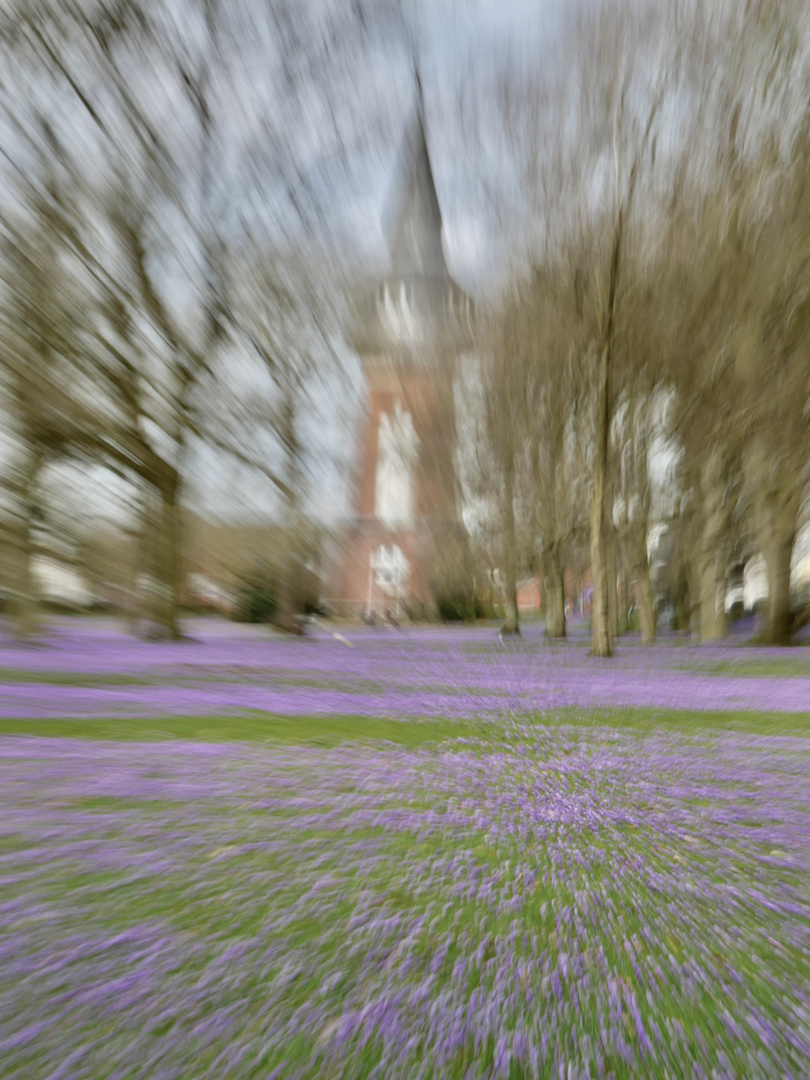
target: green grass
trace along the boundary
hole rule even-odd
[[[0,668],[0,688],[4,684],[75,686],[90,688],[167,685],[192,687],[199,684],[225,684],[232,683],[296,687],[357,693],[379,693],[382,687],[375,681],[358,677],[343,678],[290,673],[277,667],[243,666],[210,668],[199,665],[174,665],[168,673],[157,667],[148,674],[73,672],[61,670],[38,670],[11,668]]]
[[[382,716],[287,716],[257,711],[233,716],[169,716],[161,718],[0,718],[0,734],[124,741],[184,740],[211,742],[254,741],[270,740],[290,745],[331,747],[350,742],[377,742],[409,747],[463,737],[508,740],[508,730],[502,721],[482,719],[398,719]],[[615,727],[646,732],[657,729],[692,735],[710,732],[733,731],[764,735],[810,736],[810,711],[798,713],[743,711],[710,711],[639,708],[570,709],[524,715],[516,714],[515,719],[526,719],[540,726],[570,725],[578,728]]]
[[[541,723],[553,724],[562,723],[585,729],[597,727],[633,728],[641,733],[660,729],[683,735],[697,735],[711,732],[734,731],[748,734],[810,737],[810,710],[801,713],[765,712],[754,710],[685,710],[644,707],[630,708],[607,707],[586,709],[562,709],[543,715],[535,714],[534,719]]]
[[[235,716],[173,716],[161,718],[54,718],[36,719],[0,718],[0,735],[18,735],[124,741],[191,740],[207,742],[258,741],[270,740],[286,744],[331,747],[344,743],[378,741],[404,746],[414,746],[466,735],[479,735],[487,729],[482,723],[462,720],[400,720],[383,717],[347,716],[292,717],[258,712]]]
[[[141,676],[118,673],[88,673],[51,670],[36,671],[28,669],[8,668],[0,668],[0,684],[9,683],[44,685],[57,685],[91,687],[124,686],[140,686],[151,685],[155,680]]]
[[[727,675],[744,678],[764,677],[787,678],[810,678],[810,658],[806,653],[797,655],[794,651],[789,655],[763,659],[747,659],[743,656],[739,659],[715,661],[710,663],[683,665],[680,669],[694,674]]]

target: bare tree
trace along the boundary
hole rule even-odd
[[[244,369],[244,384],[232,398],[231,417],[227,405],[218,412],[221,429],[220,446],[236,446],[234,427],[258,444],[270,440],[264,459],[280,463],[274,472],[265,471],[283,502],[283,534],[286,539],[278,622],[285,630],[300,630],[302,568],[298,562],[306,526],[305,499],[321,448],[316,429],[319,423],[327,424],[335,393],[344,379],[341,331],[347,322],[342,274],[326,251],[281,253],[255,249],[241,252],[230,273],[229,331],[235,346],[246,345],[255,364]],[[252,457],[245,447],[244,459]]]
[[[670,216],[669,245],[681,271],[669,275],[668,304],[683,316],[671,335],[678,338],[679,429],[684,450],[681,469],[695,527],[693,585],[700,636],[707,639],[722,634],[724,587],[737,505],[745,494],[769,573],[768,617],[763,636],[774,643],[786,640],[790,632],[790,565],[807,478],[807,375],[805,362],[807,266],[807,83],[806,28],[799,6],[782,0],[770,6],[768,19],[733,11],[722,14],[722,44],[709,24],[699,28],[716,59],[713,68],[696,72],[695,91],[703,101],[704,129],[695,131],[684,173],[686,186],[678,192],[680,212]]]
[[[526,566],[536,565],[542,571],[547,633],[550,637],[565,637],[565,572],[577,537],[582,531],[585,496],[579,444],[582,397],[577,378],[577,351],[583,344],[581,333],[583,322],[579,314],[573,277],[564,265],[536,265],[527,279],[518,283],[503,314],[512,335],[511,363],[519,367],[513,375],[517,398],[524,406],[513,418],[519,425],[517,434],[527,457],[520,474],[524,509],[521,548]]]
[[[571,299],[569,327],[573,360],[577,364],[579,381],[588,388],[589,410],[579,407],[580,438],[589,430],[590,534],[593,581],[592,652],[599,656],[609,656],[618,620],[616,597],[616,538],[613,517],[617,471],[611,460],[611,428],[613,412],[621,396],[619,356],[622,350],[623,308],[626,302],[625,269],[629,246],[647,242],[643,227],[633,228],[636,215],[647,213],[654,196],[653,178],[662,166],[656,150],[662,106],[677,79],[679,52],[671,34],[669,12],[641,4],[625,4],[588,15],[577,26],[563,76],[555,81],[513,78],[502,100],[509,143],[527,199],[532,224],[523,230],[528,239],[530,261],[537,260],[531,249],[540,244],[543,259],[563,269]]]
[[[504,633],[519,634],[520,628],[517,589],[520,556],[519,549],[517,501],[519,497],[521,472],[525,473],[524,440],[526,417],[525,381],[527,366],[525,361],[526,343],[525,337],[509,317],[508,312],[493,314],[489,320],[480,319],[478,347],[484,358],[482,368],[483,390],[482,398],[486,443],[481,449],[483,475],[489,478],[489,495],[499,526],[499,549],[502,563],[505,610]]]
[[[14,199],[27,205],[43,199],[74,265],[83,297],[75,302],[86,347],[73,360],[94,387],[97,405],[62,444],[65,453],[90,453],[139,480],[144,514],[141,545],[153,585],[148,615],[166,636],[179,636],[181,496],[190,448],[201,438],[241,455],[239,444],[225,447],[216,415],[218,356],[235,322],[228,314],[227,252],[242,247],[244,236],[324,229],[324,180],[348,165],[348,134],[359,142],[369,115],[350,125],[336,107],[336,92],[361,96],[358,58],[382,28],[400,32],[397,4],[338,3],[326,13],[311,5],[272,4],[266,8],[207,0],[203,5],[146,5],[137,0],[101,0],[81,6],[60,1],[50,5],[19,4],[0,15],[3,55],[15,79],[0,86],[3,125],[12,136],[4,148],[4,175],[13,182]],[[315,160],[301,133],[314,111],[325,135],[324,154]],[[261,82],[251,81],[251,103],[245,100],[246,64],[265,56]],[[285,443],[290,441],[289,408],[266,417]],[[280,473],[264,460],[256,465],[285,487]]]

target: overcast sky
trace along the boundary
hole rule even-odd
[[[423,85],[428,143],[444,222],[444,242],[449,268],[462,286],[479,294],[486,291],[502,270],[508,255],[508,241],[493,220],[477,173],[485,168],[491,175],[494,163],[482,162],[459,123],[458,101],[473,81],[477,87],[493,85],[508,61],[546,68],[555,62],[555,44],[580,5],[572,0],[425,0],[412,11],[413,34]],[[388,255],[381,217],[395,181],[400,146],[414,114],[416,93],[408,43],[392,48],[384,70],[393,97],[389,137],[356,157],[348,186],[335,189],[332,212],[370,273],[384,273]],[[194,501],[210,512],[262,514],[274,505],[274,495],[266,482],[208,450],[200,449],[191,485]],[[319,516],[334,522],[348,510],[345,470],[355,448],[352,427],[341,416],[340,421],[318,429],[324,467],[316,477],[311,501]],[[350,364],[356,380],[360,380],[359,365]]]
[[[481,161],[479,147],[473,147],[458,118],[458,98],[469,93],[469,86],[491,87],[508,64],[529,64],[541,71],[553,67],[561,34],[573,20],[583,0],[424,0],[413,16],[414,35],[424,90],[428,142],[445,228],[445,249],[450,269],[464,286],[475,291],[488,288],[494,267],[505,256],[481,190],[481,173],[489,180],[498,163]],[[384,262],[387,252],[379,218],[392,181],[398,147],[414,109],[415,91],[407,46],[393,60],[389,75],[398,88],[392,138],[379,157],[359,166],[357,189],[349,194],[342,211],[348,227],[356,232],[360,248],[371,262]]]

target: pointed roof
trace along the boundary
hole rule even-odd
[[[426,140],[421,85],[417,78],[418,91],[417,108],[402,147],[395,182],[390,195],[385,220],[386,232],[393,265],[393,277],[401,279],[424,278],[445,279],[449,277],[442,244],[442,218]]]
[[[383,228],[388,240],[392,263],[391,271],[359,306],[352,334],[353,345],[368,364],[387,363],[392,350],[412,358],[428,356],[434,345],[440,341],[446,354],[451,340],[459,347],[470,339],[475,305],[451,277],[446,264],[442,241],[442,217],[426,140],[421,82],[416,71],[417,107],[404,139],[393,184],[383,216]]]

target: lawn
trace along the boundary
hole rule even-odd
[[[787,677],[737,675],[735,646],[710,654],[663,645],[649,651],[624,645],[612,666],[590,661],[576,644],[549,647],[538,634],[505,651],[489,632],[392,632],[291,643],[203,627],[199,644],[163,647],[127,642],[103,628],[56,634],[42,650],[0,649],[12,707],[0,723],[0,1055],[3,1078],[374,1077],[804,1077],[810,1060],[810,726],[803,649]],[[287,708],[246,707],[240,694],[249,682],[258,695],[286,695]],[[683,709],[655,696],[655,672],[682,688]],[[143,717],[130,715],[132,693],[155,692]],[[769,681],[774,693],[750,700],[742,710],[733,701]],[[79,710],[70,676],[87,675]],[[348,695],[365,702],[355,713],[336,708]],[[773,658],[768,650],[739,650],[762,664]],[[786,680],[805,693],[785,697]],[[25,710],[13,692],[29,689]],[[220,703],[230,685],[235,704]]]

